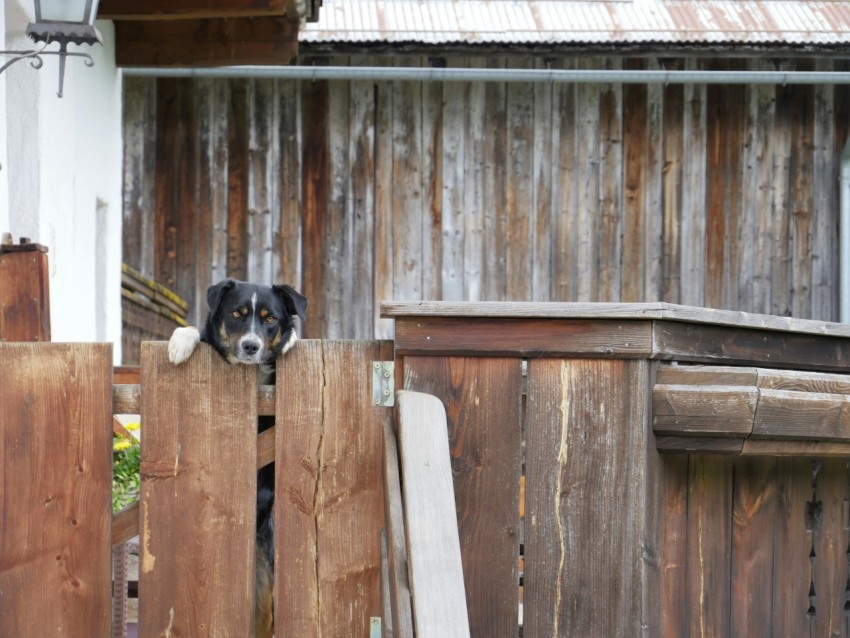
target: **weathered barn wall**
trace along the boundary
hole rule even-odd
[[[305,336],[337,338],[387,337],[392,326],[376,316],[381,299],[620,301],[665,301],[826,320],[837,320],[837,178],[839,151],[849,135],[850,86],[797,86],[637,85],[245,80],[126,79],[124,261],[176,291],[202,314],[205,286],[224,276],[293,284],[311,300]],[[848,62],[818,61],[551,58],[552,67],[608,68],[848,70]],[[518,58],[447,58],[448,66],[544,66],[541,60]],[[330,58],[330,64],[381,65],[384,58]],[[428,64],[427,59],[406,57],[403,64]]]

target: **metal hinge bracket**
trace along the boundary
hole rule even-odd
[[[372,363],[372,405],[378,407],[394,407],[394,391],[395,387],[394,370],[394,361],[376,361]]]

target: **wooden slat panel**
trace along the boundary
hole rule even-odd
[[[784,440],[767,440],[749,439],[742,444],[741,455],[763,456],[817,457],[850,457],[850,443],[843,442],[804,441]]]
[[[557,158],[559,151],[556,145],[554,122],[557,118],[553,111],[553,96],[556,90],[553,84],[536,83],[533,88],[533,142],[532,165],[533,174],[532,193],[533,205],[529,247],[531,262],[531,299],[543,302],[550,300],[552,276],[552,244],[554,225],[552,212],[554,185],[559,173]],[[545,68],[546,62],[539,58],[534,67],[538,69]]]
[[[688,635],[722,638],[729,635],[730,601],[730,565],[732,510],[733,460],[729,457],[707,456],[691,456],[689,464],[688,524],[687,557],[688,571],[685,597],[688,607]]]
[[[679,266],[680,280],[679,302],[695,306],[704,306],[706,260],[705,241],[706,228],[705,203],[706,145],[706,84],[686,84],[684,88],[682,167],[680,226],[680,262]],[[695,71],[703,62],[692,57],[686,60],[684,69]]]
[[[276,246],[274,248],[279,259],[279,274],[274,277],[275,283],[287,282],[298,290],[303,290],[302,267],[300,257],[301,231],[301,177],[302,164],[301,133],[298,126],[301,98],[300,93],[301,83],[282,81],[278,84],[280,111],[278,122],[280,161],[279,167],[280,183],[278,187],[280,212]]]
[[[598,300],[610,302],[620,301],[621,295],[623,226],[622,179],[623,152],[622,147],[623,132],[622,127],[623,110],[622,99],[622,85],[614,84],[607,84],[600,87],[599,110],[600,173],[599,178],[599,249],[598,253],[599,287]],[[616,68],[620,63],[616,61],[607,61],[606,68]]]
[[[768,637],[774,636],[772,623],[775,555],[774,550],[774,529],[777,512],[776,471],[776,460],[768,458],[744,458],[736,460],[733,496],[731,575],[731,636]]]
[[[816,372],[808,372],[796,370],[780,370],[762,368],[758,370],[758,387],[766,389],[839,394],[850,394],[850,375],[840,374],[831,374]]]
[[[719,437],[706,437],[690,435],[682,436],[669,436],[661,435],[655,437],[656,447],[659,452],[664,452],[682,454],[741,454],[747,440],[741,438]]]
[[[663,220],[662,271],[662,301],[680,300],[680,226],[681,220],[684,149],[683,134],[684,90],[683,86],[669,85],[664,88],[663,107],[663,162],[664,168],[662,176]],[[664,64],[665,68],[669,70],[682,69],[682,61],[674,60]]]
[[[229,366],[209,347],[202,343],[187,363],[176,367],[168,361],[166,343],[145,343],[142,348],[143,385],[141,415],[146,430],[141,465],[140,591],[142,598],[139,620],[140,636],[149,637],[170,633],[193,636],[214,630],[224,635],[247,635],[253,631],[254,553],[256,494],[256,374],[251,366]]]
[[[55,636],[108,635],[110,624],[111,594],[111,409],[112,349],[110,344],[0,344],[0,386],[4,395],[0,405],[0,502],[4,514],[0,543],[0,636]]]
[[[302,340],[278,362],[277,378],[279,385],[289,382],[285,392],[279,394],[280,416],[276,418],[276,478],[275,531],[277,539],[286,539],[276,543],[276,560],[275,628],[278,634],[309,637],[320,635],[319,587],[317,562],[317,514],[322,466],[324,379],[321,341]]]
[[[471,635],[490,638],[516,636],[518,620],[518,584],[521,367],[518,358],[404,357],[404,388],[429,393],[441,398],[446,406],[455,483],[455,492]]]
[[[658,631],[657,593],[659,582],[658,563],[644,561],[645,555],[656,555],[659,550],[654,517],[660,504],[652,482],[652,450],[646,436],[648,413],[648,365],[645,361],[535,360],[528,363],[526,521],[525,636],[638,636],[645,625],[651,633]]]
[[[623,198],[622,278],[620,298],[627,303],[646,299],[644,292],[646,259],[650,248],[646,231],[650,216],[645,214],[649,167],[647,159],[650,136],[652,132],[648,119],[647,85],[629,85],[623,87]],[[625,60],[624,67],[628,69],[645,69],[645,61]]]
[[[443,186],[441,207],[442,213],[442,257],[440,265],[442,273],[442,298],[448,300],[465,300],[464,281],[464,197],[465,136],[463,128],[466,109],[466,98],[464,85],[460,83],[445,83],[443,87],[443,107],[441,117],[442,131],[442,174],[441,181]],[[450,60],[449,66],[465,65],[465,60]]]
[[[301,341],[278,364],[278,417],[276,505],[276,533],[285,544],[278,544],[277,572],[276,627],[279,634],[305,636],[367,635],[370,617],[382,614],[380,587],[380,533],[384,521],[381,467],[383,422],[393,416],[390,410],[371,406],[371,361],[392,360],[392,345],[388,342]]]
[[[227,177],[227,220],[226,224],[227,238],[227,276],[242,280],[247,279],[248,253],[250,244],[249,237],[248,190],[250,173],[248,96],[249,84],[247,80],[239,80],[232,82],[228,106],[228,131],[227,146],[228,150]]]
[[[761,370],[754,368],[747,368],[728,366],[705,366],[695,365],[691,366],[667,365],[660,365],[657,370],[656,384],[685,385],[696,385],[756,386]]]
[[[414,620],[417,636],[439,636],[447,638],[470,638],[456,513],[456,508],[445,411],[441,400],[431,395],[401,390],[398,395],[399,456],[404,486],[404,506],[411,594],[415,607]]]
[[[688,619],[688,606],[682,603],[683,594],[687,589],[688,483],[688,470],[689,456],[664,456],[662,465],[663,487],[663,497],[661,510],[660,551],[660,617],[661,637],[666,638],[679,638],[687,635]]]
[[[811,500],[811,460],[786,458],[776,460],[776,484],[777,508],[773,539],[774,553],[773,578],[783,586],[773,587],[772,598],[772,625],[775,637],[790,638],[810,635],[806,616],[810,578],[809,552],[811,545],[810,535],[806,531],[806,501]],[[826,632],[811,635],[826,635]]]
[[[465,118],[463,123],[465,140],[463,201],[464,231],[463,235],[464,289],[464,300],[482,300],[483,282],[483,273],[485,269],[485,248],[487,228],[487,210],[482,207],[482,202],[485,176],[482,167],[489,161],[485,135],[486,118],[486,83],[474,82],[466,85],[466,101]],[[467,62],[471,68],[481,68],[485,60],[472,58]]]

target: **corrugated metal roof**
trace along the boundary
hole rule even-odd
[[[324,0],[318,22],[303,26],[298,37],[302,43],[419,43],[431,45],[462,44],[513,44],[536,45],[574,44],[738,44],[761,45],[850,45],[850,0],[413,0]]]

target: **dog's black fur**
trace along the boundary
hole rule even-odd
[[[207,292],[209,312],[205,323],[199,334],[195,328],[176,329],[169,346],[170,361],[179,364],[188,358],[199,340],[209,344],[230,364],[258,365],[258,381],[262,384],[275,384],[275,364],[277,357],[286,352],[296,341],[295,316],[305,319],[308,300],[290,286],[284,285],[266,286],[227,279],[210,287]],[[274,482],[274,465],[269,465],[258,471],[257,479],[256,586],[256,636],[271,636],[273,632],[273,612],[272,608],[274,561],[274,529],[273,522]],[[274,417],[260,416],[257,429],[261,432],[274,425]]]

